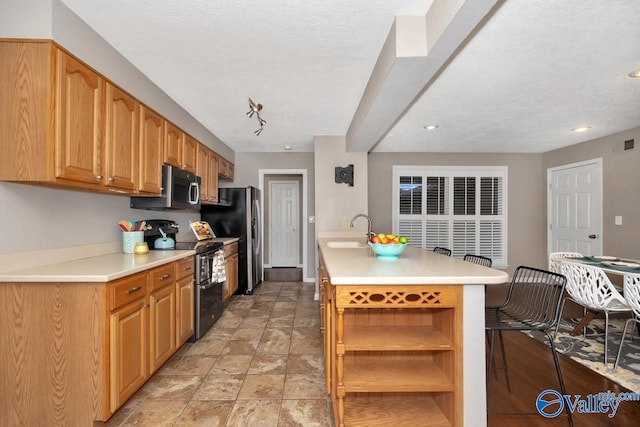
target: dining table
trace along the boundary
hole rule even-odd
[[[562,258],[561,261],[574,262],[581,263],[601,268],[604,272],[619,275],[623,275],[630,273],[640,274],[640,260],[625,259],[613,256],[603,256],[587,256],[571,258]],[[600,312],[587,309],[584,317],[573,329],[571,333],[572,337],[578,335]],[[615,287],[621,292],[621,288]]]

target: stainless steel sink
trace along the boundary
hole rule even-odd
[[[352,248],[350,249],[359,248],[368,248],[368,245],[363,242],[357,241],[330,241],[326,243],[329,248]]]

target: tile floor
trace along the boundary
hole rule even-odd
[[[233,427],[332,426],[329,400],[326,393],[319,321],[318,301],[314,301],[314,285],[310,283],[272,281],[261,284],[251,296],[237,295],[230,298],[223,315],[209,332],[198,342],[185,344],[130,400],[108,423],[109,427],[142,426],[182,426]]]

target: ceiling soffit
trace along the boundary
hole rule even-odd
[[[467,1],[435,0],[425,16],[397,16],[387,37],[346,135],[347,152],[368,152],[377,144],[412,104],[424,91],[431,81],[455,54],[470,34],[477,28],[496,5],[497,0]]]

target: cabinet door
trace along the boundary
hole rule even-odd
[[[209,189],[210,201],[215,203],[218,202],[218,156],[213,151],[209,151]]]
[[[230,298],[233,293],[232,291],[231,293],[230,281],[231,277],[230,276],[230,258],[225,258],[225,260],[224,264],[226,280],[222,283],[223,289],[223,302],[225,302]]]
[[[142,297],[116,311],[110,316],[110,409],[112,413],[126,401],[148,378],[147,357],[147,335],[146,298]]]
[[[164,123],[164,163],[172,165],[181,169],[181,152],[184,139],[184,133],[176,126],[165,120]]]
[[[196,173],[196,162],[198,145],[199,145],[197,141],[189,135],[185,133],[184,137],[183,144],[181,148],[181,155],[180,160],[182,169],[192,173]]]
[[[142,104],[140,111],[140,151],[139,174],[139,191],[160,195],[162,190],[162,167],[164,152],[164,138],[163,121],[162,117]]]
[[[229,290],[231,296],[238,290],[238,272],[239,256],[237,252],[230,257],[228,265],[227,276],[227,280],[229,283]]]
[[[106,117],[105,156],[106,186],[130,190],[135,190],[137,186],[139,144],[140,136],[138,126],[139,117],[138,112],[139,104],[137,100],[122,90],[107,83],[106,88]]]
[[[227,167],[228,163],[224,158],[220,157],[218,157],[218,164],[219,170],[218,168],[219,176],[220,178],[225,179],[227,172]]]
[[[150,293],[150,308],[149,312],[150,318],[150,372],[154,372],[167,360],[175,353],[176,345],[175,285],[169,285]]]
[[[194,329],[194,296],[193,277],[186,277],[176,282],[176,307],[177,313],[176,317],[177,339],[176,348],[180,347],[183,344],[193,335]]]
[[[55,174],[57,178],[62,178],[89,183],[100,183],[103,179],[104,173],[101,162],[101,148],[103,129],[103,114],[102,109],[103,101],[104,83],[101,77],[88,67],[60,50],[56,50],[57,65],[55,101],[56,120],[55,129]]]
[[[210,171],[209,166],[209,154],[210,150],[205,146],[201,144],[198,144],[197,154],[196,171],[196,175],[201,177],[201,202],[209,202],[210,200],[209,175]]]

